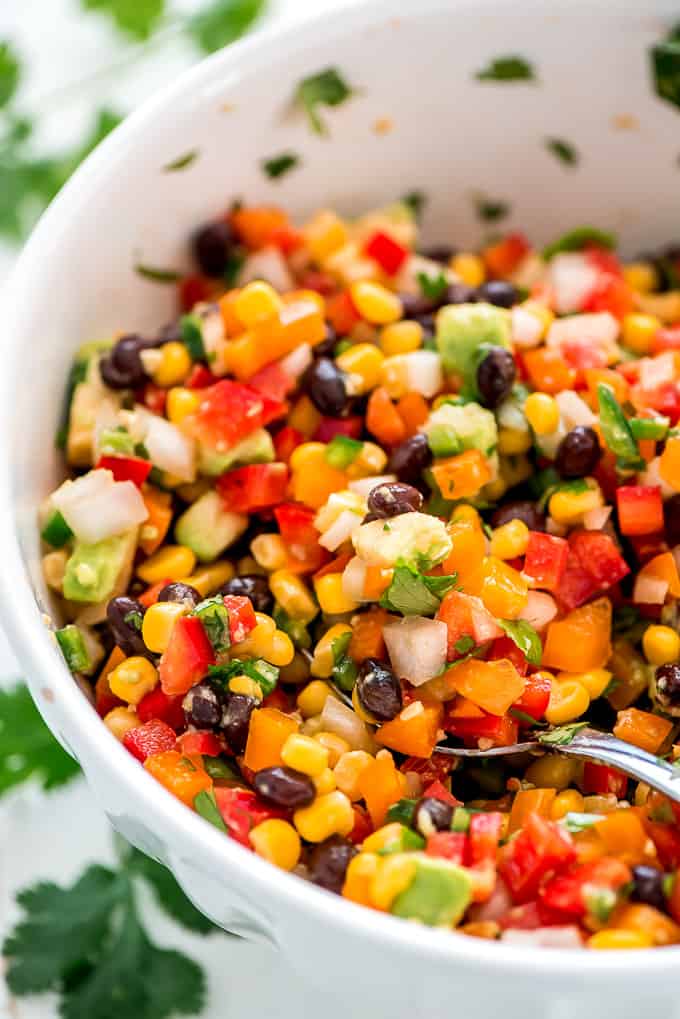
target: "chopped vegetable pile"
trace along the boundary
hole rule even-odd
[[[596,762],[577,763],[558,750],[585,721],[667,760],[680,756],[680,642],[677,606],[680,595],[680,252],[674,249],[622,264],[612,235],[582,226],[539,251],[517,232],[475,252],[419,247],[415,196],[350,221],[324,209],[298,229],[281,208],[237,205],[191,238],[197,272],[178,280],[180,315],[151,338],[133,333],[81,347],[75,358],[60,439],[71,475],[41,507],[44,575],[68,624],[55,632],[59,646],[112,734],[164,787],[229,837],[268,860],[354,902],[397,916],[510,943],[606,949],[680,944],[680,809],[666,798]],[[441,744],[483,748],[510,745],[533,734],[547,735],[548,754],[485,761],[456,759],[440,751]],[[310,92],[304,98],[315,121],[321,97]]]

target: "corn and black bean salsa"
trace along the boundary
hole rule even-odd
[[[609,767],[552,754],[462,761],[440,752],[438,744],[486,748],[511,744],[536,731],[588,722],[656,755],[675,760],[680,707],[680,428],[680,260],[676,250],[622,264],[609,234],[581,227],[539,252],[518,232],[476,251],[420,250],[413,208],[398,202],[352,221],[323,209],[298,229],[279,208],[240,206],[201,228],[191,241],[197,271],[179,281],[180,314],[153,337],[130,334],[83,346],[75,358],[61,439],[70,475],[41,507],[44,575],[69,623],[55,632],[64,656],[111,733],[164,787],[232,839],[280,867],[367,907],[469,935],[521,944],[614,949],[680,944],[680,808]]]

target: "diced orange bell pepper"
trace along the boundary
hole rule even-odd
[[[544,347],[524,352],[523,356],[525,365],[533,388],[549,394],[556,394],[564,390],[573,388],[577,373],[557,351]]]
[[[160,547],[168,532],[173,515],[171,494],[149,486],[145,486],[141,494],[148,513],[147,519],[140,530],[139,546],[147,556],[152,554]]]
[[[282,333],[281,344],[275,357],[284,356],[304,343],[313,347],[317,345],[325,338],[326,334],[323,312],[315,300],[301,297],[297,300],[285,302],[280,315]]]
[[[332,467],[321,459],[312,471],[308,469],[293,471],[291,482],[292,495],[294,500],[314,509],[320,509],[332,493],[343,490],[347,485],[347,477],[345,473]]]
[[[498,618],[505,619],[514,619],[518,617],[526,606],[528,594],[528,585],[521,573],[503,561],[490,555],[484,562],[482,570],[482,585],[480,595],[481,599],[488,611]]]
[[[425,423],[429,415],[429,404],[421,394],[417,392],[408,392],[397,402],[397,409],[406,429],[406,437],[410,437],[416,433],[421,425]]]
[[[631,866],[643,861],[648,837],[640,818],[634,810],[630,808],[614,810],[594,825],[603,842],[606,853],[618,857]]]
[[[616,910],[610,922],[610,926],[621,929],[638,931],[649,934],[655,946],[663,946],[680,943],[680,926],[659,910],[654,907],[641,903],[630,903]]]
[[[250,720],[249,732],[244,757],[244,765],[255,772],[265,768],[282,765],[281,750],[288,736],[296,732],[299,722],[275,708],[264,707],[253,711]]]
[[[348,291],[344,291],[328,298],[326,305],[326,316],[330,324],[339,336],[348,336],[361,319],[352,301]]]
[[[383,824],[389,807],[403,797],[406,784],[406,778],[396,767],[391,756],[385,755],[372,761],[361,773],[358,779],[358,788],[364,800],[374,827],[377,828]]]
[[[325,336],[325,326],[323,316],[316,302],[309,300],[299,300],[283,305],[280,312],[260,324],[255,325],[229,343],[225,351],[225,362],[228,369],[241,381],[245,381],[266,365],[287,355],[303,343],[308,343],[313,346],[319,343]]]
[[[442,572],[446,575],[457,574],[457,582],[465,593],[479,596],[482,585],[482,566],[486,550],[485,536],[480,526],[475,522],[468,520],[452,522],[447,528],[452,541],[451,551],[442,565]]]
[[[239,237],[247,247],[253,250],[258,250],[272,243],[277,232],[289,226],[289,221],[287,213],[276,207],[244,207],[235,211],[231,215],[231,223]]]
[[[390,584],[393,574],[393,570],[380,567],[381,566],[368,565],[366,569],[363,592],[363,597],[368,600],[377,601]]]
[[[665,552],[658,555],[647,562],[638,573],[638,577],[649,577],[667,582],[668,584],[668,593],[675,598],[680,597],[680,578],[674,556],[671,552]]]
[[[380,863],[380,857],[373,853],[363,852],[353,858],[348,866],[341,896],[349,900],[365,906],[372,906],[371,891],[373,880]]]
[[[454,703],[448,710],[447,714],[449,718],[478,718],[485,717],[485,712],[470,700],[460,695],[456,695]]]
[[[645,462],[645,463],[649,463],[656,457],[656,440],[652,439],[638,439],[638,447],[640,455]]]
[[[625,403],[628,399],[629,387],[628,383],[620,372],[609,369],[605,369],[587,368],[584,372],[589,394],[593,398],[597,407],[597,387],[600,382],[607,384],[611,387],[617,400],[621,403]]]
[[[556,788],[533,788],[535,789],[519,790],[514,799],[511,810],[508,826],[508,835],[522,828],[526,819],[530,813],[535,812],[544,818],[549,818],[552,805],[556,795]]]
[[[288,425],[298,431],[307,439],[311,438],[316,431],[322,419],[321,415],[307,395],[302,395],[293,406],[288,416]]]
[[[236,288],[231,290],[226,293],[219,299],[218,303],[220,310],[223,326],[227,337],[232,338],[238,336],[244,332],[244,327],[235,310],[235,303],[240,294],[240,289]]]
[[[503,278],[511,275],[530,251],[530,246],[524,235],[518,231],[507,235],[496,243],[488,246],[482,251],[482,257],[491,276]]]
[[[436,744],[443,717],[443,708],[441,704],[426,703],[416,700],[404,708],[394,719],[383,724],[376,732],[376,741],[380,744],[405,755],[423,758],[428,758],[432,753]]]
[[[659,463],[659,474],[664,481],[676,491],[680,491],[680,438],[669,438],[666,442],[663,453],[661,455]]]
[[[525,686],[525,681],[508,659],[485,661],[474,658],[470,658],[451,668],[444,675],[453,688],[488,713],[498,716],[504,715],[516,700],[521,696]]]
[[[314,583],[322,577],[334,573],[342,573],[345,568],[353,556],[349,554],[343,554],[328,562],[319,569],[315,571],[312,578]]]
[[[401,443],[405,439],[407,434],[404,422],[391,400],[387,391],[384,387],[376,387],[369,397],[366,414],[366,427],[382,445],[392,446]]]
[[[158,601],[158,597],[163,588],[172,582],[170,578],[166,578],[152,585],[139,595],[137,597],[141,604],[146,608],[147,608],[154,604]]]
[[[213,785],[212,780],[203,767],[203,761],[201,755],[186,755],[174,750],[170,750],[147,757],[143,766],[170,792],[187,805],[193,807],[195,797],[202,791],[211,789]]]
[[[491,473],[487,460],[479,450],[471,449],[452,457],[439,460],[432,466],[431,472],[444,499],[455,500],[475,497],[480,490],[491,478]]]
[[[673,728],[673,723],[667,719],[657,715],[631,707],[618,712],[617,719],[613,732],[618,738],[653,754],[658,754]]]
[[[382,658],[385,653],[385,644],[383,636],[383,629],[390,617],[383,608],[375,608],[358,616],[352,627],[352,634],[348,648],[348,655],[355,661],[360,663],[367,658]]]
[[[610,640],[612,608],[609,599],[602,598],[574,610],[564,618],[549,624],[543,652],[542,664],[546,667],[576,673],[605,667],[611,654],[611,644]]]

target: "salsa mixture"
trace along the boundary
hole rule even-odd
[[[298,229],[280,208],[236,205],[191,238],[196,272],[178,280],[180,314],[153,337],[127,334],[82,346],[74,361],[60,440],[71,475],[41,507],[44,575],[69,623],[55,632],[61,651],[109,730],[160,784],[232,839],[276,865],[369,908],[474,936],[514,943],[598,949],[641,948],[680,943],[680,806],[603,764],[570,761],[558,751],[585,722],[671,761],[680,756],[680,642],[678,616],[680,541],[680,252],[672,250],[623,264],[612,236],[590,227],[575,229],[541,252],[520,233],[505,235],[477,252],[420,248],[414,197],[352,220],[323,209]],[[447,757],[438,744],[484,748],[509,745],[536,732],[547,733],[552,752],[480,761]]]

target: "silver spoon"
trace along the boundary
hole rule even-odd
[[[627,775],[643,782],[676,802],[680,802],[680,768],[608,733],[584,727],[561,743],[551,731],[540,734],[534,739],[506,746],[492,747],[486,750],[461,748],[438,744],[435,748],[436,752],[463,758],[483,758],[515,755],[538,749],[555,751],[571,757],[594,760],[616,768]]]

